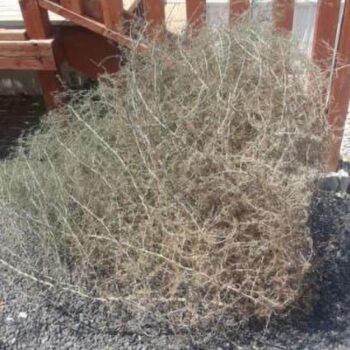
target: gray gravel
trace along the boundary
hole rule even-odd
[[[130,334],[120,329],[121,316],[114,312],[104,312],[101,305],[91,303],[64,295],[54,295],[47,291],[34,297],[24,294],[21,281],[17,279],[13,280],[11,284],[2,277],[0,286],[1,294],[0,331],[0,349],[31,349],[35,350],[58,349],[80,349],[84,350],[95,349],[136,349],[140,350],[153,349],[177,349],[182,348],[175,336],[156,334],[152,337],[136,333]]]
[[[99,303],[88,301],[79,297],[45,289],[34,284],[30,285],[0,267],[0,350],[25,349],[45,350],[50,349],[102,349],[136,349],[140,350],[153,349],[291,349],[317,350],[334,349],[344,350],[350,348],[350,232],[348,222],[350,222],[350,196],[324,192],[314,200],[314,214],[310,222],[312,228],[318,264],[317,272],[312,277],[315,300],[312,311],[305,313],[302,307],[286,319],[272,318],[268,325],[256,321],[251,321],[238,331],[229,327],[221,327],[221,332],[194,332],[183,331],[176,334],[168,328],[149,319],[137,320],[116,306],[107,307]],[[229,320],[221,322],[227,326]]]

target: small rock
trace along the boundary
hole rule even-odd
[[[9,316],[6,318],[6,322],[10,323],[13,322],[14,322],[14,318]]]
[[[326,191],[330,191],[335,192],[338,190],[339,184],[339,179],[336,174],[337,173],[331,172],[333,173],[328,173],[324,175],[320,178],[319,185],[320,189]]]
[[[321,178],[319,182],[319,186],[321,190],[328,191],[344,193],[346,193],[348,188],[350,184],[350,178],[348,172],[342,169],[341,169],[337,172],[332,172],[324,174]]]
[[[338,171],[339,182],[340,186],[339,190],[342,192],[347,192],[347,190],[349,186],[350,182],[350,178],[348,172],[346,172],[346,171],[342,169]]]
[[[25,319],[28,317],[27,313],[25,312],[21,312],[18,314],[18,318]]]

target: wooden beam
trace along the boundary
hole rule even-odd
[[[109,28],[113,30],[117,30],[120,29],[124,18],[123,1],[121,0],[100,0],[101,7],[103,19],[104,24]]]
[[[64,49],[65,59],[70,66],[83,73],[91,79],[97,79],[100,74],[107,73],[114,73],[118,71],[119,67],[121,54],[117,45],[114,44],[104,37],[81,27],[75,26],[62,26],[60,29],[62,44]]]
[[[20,4],[27,34],[30,39],[48,39],[51,34],[51,29],[47,10],[40,7],[38,0],[20,0]],[[62,89],[62,85],[58,78],[58,73],[61,64],[57,64],[58,71],[57,72],[47,71],[38,71],[38,75],[42,90],[45,104],[47,109],[51,109],[55,108],[56,104],[54,93]]]
[[[190,27],[195,31],[200,30],[201,26],[202,28],[205,23],[206,17],[206,0],[186,0],[186,4],[187,22]]]
[[[19,1],[24,21],[27,31],[29,38],[36,39],[43,39],[47,38],[51,35],[50,24],[48,14],[48,12],[40,7],[37,0],[21,0]]]
[[[248,0],[230,0],[230,22],[233,22],[242,17],[249,9],[250,5],[250,1]]]
[[[143,5],[145,18],[147,22],[152,29],[160,30],[164,29],[165,21],[165,5],[164,0],[143,0]]]
[[[51,11],[73,22],[74,23],[92,31],[105,37],[127,47],[133,48],[135,47],[139,52],[143,51],[148,48],[143,43],[137,43],[130,37],[114,30],[108,28],[103,24],[93,19],[86,17],[80,15],[57,4],[52,1],[46,0],[38,0],[39,4],[44,8],[49,11]]]
[[[100,1],[98,0],[83,0],[82,3],[83,11],[84,15],[86,15],[95,20],[102,22],[103,20],[101,5]],[[109,0],[112,1],[114,0]]]
[[[16,41],[0,41],[0,69],[19,70],[55,71],[57,69],[53,49],[53,39],[49,40],[38,40]]]
[[[348,111],[350,95],[350,47],[349,43],[350,33],[350,2],[346,1],[344,5],[344,11],[341,24],[337,54],[336,69],[334,73],[331,89],[328,119],[332,132],[332,138],[327,163],[327,170],[336,170],[338,163],[340,150],[343,134],[344,125]]]
[[[322,69],[329,70],[331,67],[335,46],[336,36],[338,24],[340,8],[340,0],[319,0],[317,6],[316,14],[314,35],[313,39],[312,58],[315,63],[319,64]]]
[[[61,0],[61,5],[79,14],[82,14],[82,0]]]
[[[26,31],[23,29],[1,29],[0,27],[0,40],[5,41],[21,41],[26,40]]]
[[[278,30],[283,31],[289,32],[292,31],[293,25],[294,13],[295,1],[293,0],[273,0],[272,3],[272,14],[274,27]]]

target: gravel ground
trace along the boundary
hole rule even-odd
[[[310,222],[313,232],[315,248],[317,252],[316,259],[320,261],[318,271],[313,278],[315,301],[313,310],[307,313],[300,309],[287,319],[274,318],[270,320],[269,325],[253,322],[241,329],[219,334],[175,334],[168,329],[149,320],[136,320],[116,306],[106,307],[100,303],[88,301],[79,297],[44,289],[35,285],[29,286],[20,279],[4,269],[0,269],[0,349],[34,349],[38,350],[49,349],[140,349],[255,349],[337,349],[341,350],[350,349],[350,244],[347,220],[350,220],[350,196],[324,192],[314,200],[314,213]],[[201,339],[200,344],[192,339]]]

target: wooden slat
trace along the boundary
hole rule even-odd
[[[273,0],[272,3],[272,13],[274,26],[277,30],[286,31],[288,32],[292,30],[293,26],[294,10],[295,5],[295,1],[293,0]]]
[[[65,54],[65,59],[70,66],[83,73],[91,79],[97,79],[98,76],[103,73],[116,73],[119,69],[119,61],[121,55],[118,46],[114,44],[104,37],[81,27],[75,26],[64,26],[60,28],[61,39]]]
[[[332,129],[332,140],[327,161],[327,170],[335,170],[337,166],[339,159],[340,148],[342,140],[344,124],[348,111],[350,95],[350,47],[349,43],[350,33],[350,2],[346,0],[340,31],[337,55],[337,59],[336,70],[334,74],[331,89],[329,112],[328,117],[329,123]]]
[[[149,25],[154,28],[161,28],[164,26],[165,22],[165,5],[164,0],[143,0],[143,3],[145,18]]]
[[[26,31],[23,29],[1,29],[0,27],[0,40],[5,41],[3,40],[14,41],[19,41],[26,40]]]
[[[186,4],[187,22],[190,27],[195,30],[198,30],[204,25],[206,16],[206,0],[186,0]]]
[[[106,26],[111,29],[116,30],[120,29],[121,26],[123,21],[124,16],[123,15],[123,1],[121,0],[100,0],[101,7],[102,11],[103,21]]]
[[[57,69],[54,57],[53,48],[53,39],[49,40],[38,40],[16,41],[0,41],[0,69],[27,70],[54,71]]]
[[[250,5],[250,1],[248,0],[230,0],[230,22],[234,22],[235,21],[244,15],[249,9]]]
[[[133,39],[119,32],[112,30],[108,28],[103,24],[97,21],[87,17],[82,16],[57,4],[52,1],[46,0],[38,0],[39,4],[44,8],[49,11],[51,11],[73,22],[74,23],[92,31],[103,36],[120,44],[129,47],[136,47],[137,51],[142,51],[147,48],[144,44],[140,43],[135,43]]]
[[[61,5],[79,14],[82,14],[82,1],[84,0],[61,0]]]
[[[335,47],[336,36],[340,9],[340,0],[319,0],[317,6],[315,24],[312,53],[312,58],[314,62],[320,65],[322,69],[328,70],[331,64]]]
[[[21,8],[23,17],[29,38],[36,39],[43,39],[47,38],[51,35],[49,18],[48,16],[48,12],[40,7],[37,0],[21,0],[19,1]]]
[[[37,0],[20,0],[20,4],[27,34],[30,39],[48,39],[51,34],[51,29],[47,10],[40,7]],[[58,78],[58,72],[46,71],[38,71],[38,75],[42,90],[45,104],[47,109],[51,109],[55,108],[56,104],[54,93],[62,89],[62,85]],[[60,66],[61,65],[56,63],[59,72]]]
[[[83,0],[82,6],[83,8],[83,13],[91,18],[101,22],[103,21],[102,13],[101,4],[99,0]],[[112,1],[114,0],[109,0]]]

